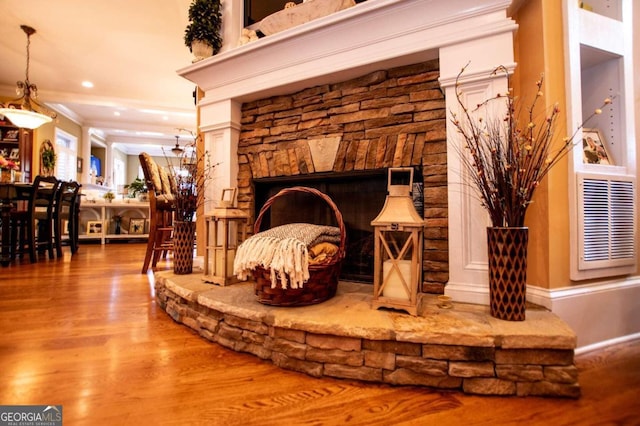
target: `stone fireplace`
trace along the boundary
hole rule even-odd
[[[371,222],[383,206],[386,194],[386,169],[390,167],[414,167],[416,172],[415,200],[426,223],[423,260],[424,292],[432,291],[441,292],[448,278],[446,143],[446,117],[444,97],[439,84],[439,62],[435,60],[377,71],[350,80],[312,87],[287,95],[281,95],[244,103],[242,107],[242,123],[238,145],[239,177],[239,206],[256,215],[266,200],[280,189],[297,184],[316,187],[329,195],[343,214],[347,230],[347,258],[343,267],[342,279],[371,282],[373,270],[373,242]],[[279,215],[271,209],[273,225],[285,223],[277,218],[285,215],[293,221],[312,222],[317,220],[314,213],[323,205],[310,205],[311,199],[292,204],[296,209],[286,208]]]
[[[457,136],[448,132],[447,114],[455,109],[455,80],[460,69],[469,62],[462,84],[471,101],[506,89],[506,79],[491,73],[498,64],[513,68],[513,33],[518,26],[506,15],[511,0],[458,0],[451,2],[416,0],[370,0],[242,46],[226,43],[223,52],[178,71],[180,75],[196,83],[204,96],[199,99],[200,131],[204,133],[206,149],[219,164],[209,187],[207,210],[215,206],[223,188],[239,187],[239,205],[254,217],[265,195],[255,192],[265,187],[304,182],[310,186],[336,178],[352,179],[360,176],[370,180],[389,166],[414,166],[424,189],[425,245],[423,264],[423,291],[438,293],[447,285],[447,292],[460,301],[488,303],[485,236],[481,208],[461,183],[461,168],[457,155],[448,155]],[[241,22],[242,2],[232,1],[226,6],[224,22]],[[226,40],[237,40],[241,28],[225,27]]]
[[[371,285],[342,281],[334,298],[326,303],[292,310],[257,304],[251,282],[221,288],[169,273],[156,275],[158,304],[174,318],[208,339],[236,351],[250,353],[281,367],[320,377],[334,377],[401,385],[416,385],[495,395],[519,395],[578,396],[577,371],[572,363],[576,337],[554,314],[541,309],[530,309],[528,321],[517,325],[489,318],[486,251],[486,215],[465,185],[457,149],[457,135],[449,130],[447,115],[458,110],[455,100],[456,78],[461,68],[469,63],[461,83],[464,101],[471,105],[506,89],[506,79],[492,74],[498,64],[513,70],[513,33],[518,26],[505,13],[512,0],[371,0],[236,48],[228,45],[225,51],[178,72],[198,85],[204,95],[199,100],[200,130],[205,136],[205,148],[219,165],[207,191],[211,209],[225,187],[239,187],[239,206],[255,219],[257,211],[278,188],[298,184],[319,187],[333,198],[348,221],[348,239],[361,245],[347,250],[360,256],[350,266],[357,277],[359,265],[367,263],[367,225],[380,210],[386,193],[386,168],[399,166],[414,167],[418,192],[423,194],[414,201],[427,223],[424,234],[423,293],[445,292],[455,300],[455,309],[441,310],[433,294],[422,294],[418,316],[408,316],[385,309],[371,309]],[[294,199],[272,207],[271,226],[292,216],[298,221],[323,222],[331,216],[307,199]],[[242,22],[241,1],[226,1],[224,22]],[[227,27],[224,34],[236,40],[239,32]]]

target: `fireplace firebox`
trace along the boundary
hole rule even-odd
[[[385,169],[362,172],[336,173],[318,173],[311,175],[281,178],[254,179],[256,215],[267,200],[284,188],[295,186],[306,186],[320,190],[331,198],[342,214],[347,236],[345,251],[346,255],[340,276],[341,280],[369,283],[373,283],[373,230],[371,222],[383,207],[387,192],[387,174]],[[262,230],[287,223],[301,222],[331,225],[336,225],[335,216],[324,201],[304,193],[289,195],[285,198],[276,200],[264,217],[262,223]],[[421,171],[416,167],[416,180],[420,182],[414,186],[414,201],[419,214],[422,215],[422,180]]]

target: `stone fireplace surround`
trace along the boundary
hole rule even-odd
[[[534,311],[524,323],[503,322],[489,317],[484,224],[478,207],[460,184],[460,164],[455,155],[447,155],[456,136],[448,133],[442,112],[455,111],[454,79],[463,65],[470,63],[462,83],[471,101],[505,90],[506,80],[491,74],[497,64],[513,68],[513,33],[518,26],[505,14],[512,0],[374,0],[222,53],[178,71],[180,75],[196,83],[205,95],[199,100],[200,130],[205,135],[205,147],[219,163],[208,190],[209,209],[214,207],[224,187],[241,187],[240,205],[254,215],[250,189],[252,179],[274,173],[284,176],[315,171],[318,165],[311,153],[314,144],[324,152],[337,145],[332,170],[342,167],[389,167],[383,160],[390,150],[378,150],[382,140],[395,145],[393,159],[407,146],[422,146],[422,156],[411,157],[408,164],[420,164],[429,154],[438,157],[436,164],[447,169],[435,179],[440,185],[446,182],[446,198],[441,191],[438,200],[446,205],[429,218],[440,221],[440,240],[425,257],[425,289],[442,291],[442,280],[457,304],[449,314],[435,311],[427,296],[419,317],[369,309],[369,291],[341,283],[335,299],[316,306],[292,309],[265,307],[252,300],[249,283],[219,289],[202,283],[195,277],[181,277],[163,273],[156,274],[157,302],[177,321],[195,330],[203,337],[237,351],[252,353],[277,365],[312,375],[458,389],[472,393],[578,397],[577,371],[572,363],[576,337],[561,320],[545,310]],[[323,97],[328,104],[331,89],[345,84],[370,89],[391,80],[418,80],[435,71],[420,68],[438,63],[438,89],[445,93],[443,106],[416,114],[437,112],[430,129],[372,135],[366,128],[344,131],[355,123],[323,123],[324,116],[312,117],[318,110],[309,109],[305,120],[290,122],[292,115],[277,117],[274,108],[283,99]],[[386,106],[395,120],[409,113],[406,102]],[[327,320],[326,309],[340,303],[339,327]],[[233,0],[225,22],[239,22],[238,1]],[[341,115],[358,114],[341,101]],[[317,324],[308,316],[319,308],[321,321]],[[420,138],[432,131],[438,136],[428,143]],[[310,129],[327,125],[326,132],[314,135]],[[436,252],[440,270],[430,268]],[[253,151],[258,144],[270,147],[264,152]],[[353,323],[354,307],[363,322]],[[295,138],[283,140],[282,134],[296,134]],[[322,157],[320,169],[332,162]],[[261,129],[258,118],[270,124]],[[357,90],[341,97],[359,96]],[[388,118],[367,117],[374,122]]]
[[[252,215],[262,206],[255,203],[256,182],[266,178],[305,178],[307,182],[324,181],[335,175],[351,177],[365,171],[384,171],[389,167],[419,167],[422,176],[425,224],[423,262],[423,292],[442,293],[448,277],[446,133],[446,117],[444,97],[439,85],[439,65],[436,59],[427,62],[378,71],[347,81],[313,87],[288,95],[282,95],[245,103],[242,107],[242,125],[238,146],[239,171],[238,176],[238,205]],[[364,192],[380,192],[386,190],[386,178],[381,188],[371,188],[371,178],[363,177],[354,185]],[[365,229],[373,231],[368,223],[380,212],[381,203],[375,211],[359,213],[368,214]],[[349,208],[348,201],[334,199],[340,209]],[[355,243],[355,235],[347,234],[348,242]]]
[[[472,94],[483,97],[505,89],[506,79],[491,74],[497,64],[513,68],[513,33],[518,26],[506,14],[511,0],[457,0],[453,2],[422,0],[376,0],[367,2],[236,48],[230,48],[212,57],[178,71],[180,75],[196,83],[204,95],[199,101],[200,131],[204,134],[205,148],[219,165],[208,189],[208,202],[205,211],[215,207],[223,188],[245,186],[257,171],[251,168],[251,178],[247,173],[248,147],[240,145],[241,135],[248,123],[243,123],[243,105],[325,87],[386,71],[437,60],[439,67],[438,83],[445,94],[444,111],[456,110],[454,90],[455,78],[462,66],[469,63],[463,85]],[[446,228],[446,244],[441,240],[438,247],[426,256],[426,288],[435,282],[434,292],[442,291],[442,282],[447,281],[447,292],[458,300],[479,303],[488,303],[485,224],[480,222],[479,208],[460,183],[460,165],[455,156],[436,153],[447,158],[438,162],[447,166],[447,190],[448,218],[443,214],[440,229]],[[226,22],[238,22],[241,9],[232,7],[225,17]],[[246,197],[240,200],[250,213],[255,214],[250,202]],[[363,147],[363,141],[377,138],[365,136],[356,142],[359,149]],[[349,143],[352,151],[347,150],[347,155],[353,155],[355,144]],[[402,117],[406,112],[394,110],[395,116]],[[447,134],[447,145],[456,139]],[[448,266],[441,253],[447,250]],[[444,128],[437,131],[443,136]],[[307,135],[305,143],[313,136]],[[338,137],[343,134],[329,134]]]

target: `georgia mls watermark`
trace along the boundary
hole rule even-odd
[[[0,426],[62,426],[62,405],[0,405]]]

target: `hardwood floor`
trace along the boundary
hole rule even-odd
[[[62,404],[64,425],[401,425],[495,425],[510,424],[543,425],[640,425],[640,340],[577,357],[583,396],[577,400],[511,397],[507,398],[471,396],[411,387],[396,387],[343,380],[319,379],[280,369],[251,355],[239,354],[204,340],[185,327],[177,324],[154,303],[153,276],[139,273],[144,254],[143,244],[113,244],[104,246],[83,244],[72,260],[66,247],[64,259],[50,260],[41,257],[37,264],[22,263],[4,268],[0,288],[0,405]],[[171,268],[168,262],[160,262],[159,268]]]

